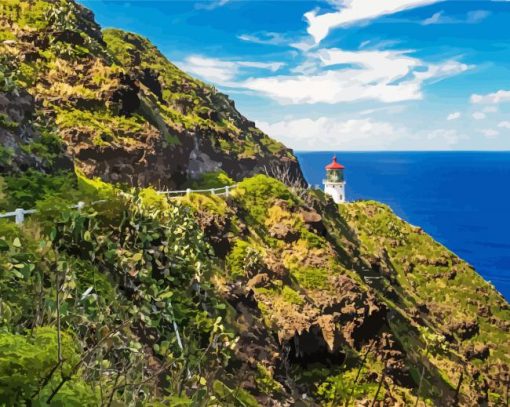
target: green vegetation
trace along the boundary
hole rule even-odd
[[[296,198],[284,184],[272,178],[262,175],[258,175],[251,178],[246,179],[240,182],[235,192],[236,197],[248,211],[253,222],[261,224],[265,223],[268,209],[275,200],[283,200],[291,206],[296,202]]]
[[[164,391],[168,402],[180,405],[216,400],[225,405],[257,405],[256,396],[282,400],[289,396],[285,386],[274,373],[278,366],[257,358],[254,367],[236,370],[237,336],[255,335],[236,321],[236,313],[220,294],[236,281],[252,287],[261,324],[270,331],[283,336],[297,328],[305,329],[321,315],[331,318],[324,308],[338,297],[352,299],[340,310],[345,321],[328,329],[350,329],[349,315],[362,315],[364,288],[345,293],[336,288],[335,279],[341,275],[354,283],[357,270],[348,270],[332,249],[334,243],[307,226],[300,214],[306,208],[301,200],[279,181],[262,176],[244,180],[239,189],[229,199],[195,194],[171,201],[150,188],[122,192],[114,186],[97,179],[88,179],[79,171],[72,188],[76,197],[87,202],[106,200],[80,211],[68,209],[68,195],[44,192],[45,176],[22,180],[27,189],[42,185],[33,192],[41,198],[36,202],[39,212],[31,216],[22,229],[8,221],[0,222],[0,326],[0,343],[8,341],[14,360],[20,352],[29,356],[39,328],[49,335],[72,338],[74,357],[84,361],[53,397],[69,404],[86,392],[85,401],[95,406],[104,394],[125,402],[126,393],[116,389],[115,375],[128,378],[143,388],[148,400],[155,401],[154,381],[141,384],[139,378],[148,358],[156,357],[174,383]],[[392,317],[384,329],[391,333],[405,353],[400,363],[409,363],[410,380],[418,384],[428,365],[419,397],[428,403],[441,396],[440,389],[455,389],[459,359],[441,333],[445,326],[430,319],[427,326],[414,326],[407,317],[420,291],[409,291],[400,299],[386,299],[384,291],[375,294],[399,317]],[[321,363],[320,355],[311,369],[293,367],[291,376],[305,387],[314,400],[326,406],[343,404],[348,400],[383,400],[390,394],[400,400],[414,400],[417,391],[399,385],[387,378],[376,396],[384,365],[378,350],[362,345],[362,353],[344,341],[345,363],[333,367]],[[401,263],[421,255],[405,249],[409,244],[427,246],[428,259],[422,270],[430,274],[428,262],[449,264],[456,261],[428,237],[392,215],[386,207],[371,202],[342,205],[342,211],[361,239],[361,253],[369,260],[385,238],[397,243],[386,245],[399,274]],[[44,386],[41,381],[59,360],[54,343],[50,341],[31,377],[25,368],[19,368],[20,391],[3,395],[1,400],[25,400],[28,394],[39,394],[42,401],[54,392],[65,373],[56,374]],[[223,260],[214,256],[202,231],[198,226],[205,219],[214,219],[218,226],[224,218],[232,218],[232,225],[248,224],[242,233],[238,225],[226,231],[232,242]],[[484,337],[494,341],[498,332],[494,325],[483,323],[475,342]],[[253,394],[237,386],[235,375],[250,377],[257,390]],[[47,190],[57,191],[64,186],[55,177]],[[480,380],[467,380],[462,391],[470,395],[469,386],[477,386]],[[505,360],[504,349],[490,354],[492,360]],[[173,325],[175,320],[185,350],[181,351]],[[12,369],[12,360],[0,361],[0,369]],[[128,402],[140,401],[138,393],[129,391]],[[268,238],[275,224],[285,231]],[[100,374],[94,367],[117,372],[113,375]],[[133,352],[117,354],[112,350],[126,347]],[[361,368],[360,357],[366,353],[370,356]],[[491,400],[501,397],[499,391],[492,391]],[[401,252],[407,254],[405,260],[394,257]],[[189,390],[179,395],[178,386]],[[98,344],[98,352],[87,352]],[[326,328],[327,318],[319,323]]]
[[[98,111],[74,110],[60,110],[56,120],[56,123],[61,130],[74,129],[80,128],[90,134],[91,140],[93,144],[100,146],[108,145],[114,142],[136,143],[135,133],[142,132],[148,125],[140,115],[134,115],[130,117],[118,116],[114,116],[111,112],[102,110]]]
[[[220,170],[215,172],[208,172],[201,175],[197,180],[193,180],[190,185],[190,189],[202,189],[219,188],[232,185],[235,183],[224,171]]]
[[[18,123],[15,122],[9,119],[9,118],[6,114],[0,113],[0,127],[6,129],[6,130],[15,131],[18,129]]]
[[[324,406],[336,406],[345,403],[347,399],[354,400],[364,399],[373,400],[375,397],[377,389],[377,383],[356,382],[357,369],[347,371],[343,371],[336,375],[327,377],[317,388],[317,395],[325,402]],[[383,394],[379,394],[376,400],[383,400]]]
[[[307,289],[323,289],[327,288],[328,282],[329,271],[323,268],[307,267],[299,267],[299,266],[292,269],[292,276],[296,278],[297,282],[303,287]]]
[[[257,364],[257,376],[255,380],[257,387],[261,393],[270,395],[272,394],[281,392],[283,389],[282,385],[274,379],[272,374],[267,368],[260,364]]]
[[[19,208],[30,209],[34,207],[37,202],[42,200],[49,196],[58,197],[62,199],[73,200],[73,191],[76,187],[76,180],[74,174],[67,172],[62,172],[55,174],[47,174],[34,170],[29,170],[25,172],[4,177],[6,185],[7,202],[5,209],[12,209]]]
[[[235,245],[231,252],[229,254],[226,261],[227,267],[233,279],[240,278],[245,278],[248,276],[258,272],[262,262],[260,252],[254,247],[247,242],[240,240],[236,240]]]
[[[77,358],[88,356],[80,365],[86,372],[100,365],[113,370],[149,391],[154,382],[140,380],[148,345],[174,377],[174,386],[190,385],[194,381],[207,392],[212,390],[201,384],[201,376],[179,377],[185,365],[190,372],[206,369],[214,371],[228,361],[235,338],[222,323],[224,306],[211,290],[208,281],[210,270],[209,249],[186,207],[172,205],[149,188],[134,194],[121,194],[112,187],[98,181],[86,180],[80,175],[78,192],[92,200],[109,196],[109,200],[81,212],[67,208],[66,202],[55,199],[40,202],[36,213],[22,230],[8,221],[0,222],[0,307],[2,311],[0,322],[2,329],[16,335],[5,338],[18,352],[27,353],[30,349],[21,344],[32,339],[22,337],[27,327],[50,325],[54,336],[56,323],[76,338],[71,342],[86,348],[107,339],[93,354],[84,353]],[[41,354],[41,366],[32,378],[20,371],[20,380],[24,390],[0,398],[5,403],[12,396],[19,402],[37,392],[46,397],[58,388],[58,382],[70,375],[64,370],[47,383],[44,378],[59,362],[54,345],[48,344],[48,349]],[[115,376],[95,374],[92,382],[89,374],[85,380],[80,371],[73,371],[67,385],[57,392],[62,397],[77,398],[80,390],[91,394],[82,400],[94,400],[94,393],[86,389],[99,385],[114,398],[126,396],[117,393]],[[185,345],[184,353],[180,352],[173,325],[175,320],[179,326]],[[193,285],[200,281],[201,292],[194,292]],[[115,352],[116,348],[132,349],[129,353]],[[134,392],[127,400],[135,401],[139,394]],[[13,369],[8,359],[5,369]],[[78,364],[69,357],[70,366]],[[137,287],[135,294],[129,287]]]
[[[0,165],[3,166],[9,166],[11,162],[14,152],[12,148],[8,148],[1,146],[0,147]]]
[[[39,327],[23,335],[7,333],[0,333],[0,394],[0,400],[7,405],[19,405],[23,403],[42,405],[50,404],[55,405],[78,406],[95,406],[99,403],[98,389],[88,384],[82,378],[76,378],[75,366],[79,363],[80,357],[76,344],[72,336],[64,332],[60,333],[60,339],[58,339],[57,331],[52,327]],[[54,370],[58,363],[57,355],[60,353],[62,362],[61,368]],[[52,389],[56,389],[65,379],[61,390],[54,395]],[[65,380],[69,376],[74,377],[70,380]],[[40,385],[47,381],[45,386]]]
[[[283,287],[282,292],[282,296],[284,301],[295,305],[301,305],[305,303],[305,300],[294,290],[290,287],[286,285],[286,286]]]

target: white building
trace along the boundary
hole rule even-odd
[[[325,194],[330,195],[333,199],[335,203],[342,203],[346,201],[345,192],[345,184],[344,175],[343,171],[345,167],[336,161],[336,156],[333,156],[333,160],[330,164],[325,167],[326,171],[326,179],[323,181],[324,185],[324,190]]]

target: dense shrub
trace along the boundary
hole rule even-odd
[[[35,207],[36,202],[44,199],[49,196],[60,197],[73,200],[73,191],[76,195],[76,179],[73,173],[67,172],[62,172],[55,174],[46,174],[42,172],[31,169],[25,172],[4,177],[6,183],[7,209],[12,209],[19,208],[30,209]]]

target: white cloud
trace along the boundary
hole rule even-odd
[[[364,116],[371,115],[375,113],[379,113],[383,112],[387,114],[391,114],[392,115],[401,113],[405,111],[407,106],[403,105],[398,105],[392,104],[394,105],[389,105],[377,108],[363,110],[358,113],[360,116]]]
[[[197,2],[195,6],[196,10],[213,10],[217,8],[222,7],[231,1],[229,0],[208,0],[210,1],[201,2]]]
[[[316,44],[320,43],[329,33],[331,29],[338,27],[373,19],[405,10],[435,3],[442,0],[338,0],[338,11],[318,15],[316,10],[308,12],[304,15],[308,23],[307,31],[313,38]]]
[[[308,65],[302,65],[301,70],[292,75],[285,75],[251,78],[237,85],[266,95],[284,104],[340,103],[361,100],[376,100],[384,102],[397,102],[411,100],[418,100],[422,98],[422,85],[427,81],[436,81],[468,70],[470,67],[457,61],[451,60],[436,64],[429,64],[408,55],[410,51],[369,50],[365,51],[346,51],[339,49],[324,49],[309,55]]]
[[[488,106],[482,109],[484,110],[481,110],[485,113],[494,113],[498,112],[498,107],[496,106]]]
[[[200,56],[190,56],[181,63],[179,65],[184,71],[198,75],[209,81],[221,84],[227,84],[235,78],[240,72],[242,68],[251,68],[267,70],[275,72],[282,68],[285,64],[278,62],[270,62],[270,63],[250,61],[226,61],[219,59]]]
[[[398,130],[392,123],[374,121],[368,118],[343,121],[332,118],[322,117],[315,120],[307,118],[283,121],[274,123],[258,122],[258,127],[271,136],[281,141],[292,148],[299,150],[315,150],[323,148],[334,149],[363,150],[386,149],[401,137],[403,132]]]
[[[396,148],[406,150],[439,150],[452,149],[462,138],[458,131],[453,129],[434,129],[430,131],[411,131],[404,126],[389,122],[375,120],[371,118],[352,119],[346,120],[329,117],[321,117],[317,119],[306,118],[283,120],[275,123],[257,122],[258,127],[268,134],[294,149],[303,151],[310,150],[362,150],[366,151],[381,150],[391,150]]]
[[[466,14],[465,18],[456,18],[444,15],[444,11],[436,12],[430,17],[426,19],[421,22],[422,25],[448,24],[475,24],[482,21],[490,15],[490,12],[483,10],[474,10],[476,11],[471,11]]]
[[[442,20],[444,11],[442,11],[434,13],[434,14],[430,17],[426,19],[422,22],[422,25],[426,25],[437,24]]]
[[[275,72],[281,69],[285,64],[280,62],[269,62],[271,63],[259,62],[239,61],[234,63],[241,67],[256,68],[267,70],[272,71],[270,72]]]
[[[248,34],[243,34],[238,36],[239,39],[243,41],[266,45],[286,45],[289,41],[283,34],[274,32],[258,32],[260,33]]]
[[[472,117],[476,120],[482,120],[486,118],[486,114],[482,112],[477,112],[479,111],[472,113]]]
[[[505,102],[510,102],[510,90],[499,90],[496,92],[483,95],[477,94],[473,94],[470,99],[472,104],[497,104]]]
[[[461,117],[461,113],[459,112],[452,112],[454,113],[450,113],[447,117],[447,120],[450,121],[459,119]]]
[[[499,135],[499,131],[492,129],[483,129],[485,130],[481,130],[481,133],[485,136],[483,137],[490,138],[494,138],[498,136]]]
[[[435,142],[441,148],[440,146],[444,146],[445,148],[449,148],[453,146],[458,143],[461,138],[457,130],[453,129],[436,129],[427,133],[426,136],[427,140]]]
[[[316,46],[315,42],[311,38],[307,37],[309,38],[303,38],[299,40],[293,42],[289,44],[290,46],[299,50],[303,52],[306,52],[310,50]]]
[[[498,124],[498,126],[499,128],[510,129],[510,121],[503,121]]]

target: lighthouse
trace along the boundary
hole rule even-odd
[[[324,190],[325,194],[330,195],[333,199],[335,203],[342,203],[346,201],[345,194],[345,184],[344,175],[343,171],[345,167],[337,162],[336,156],[333,156],[333,159],[331,163],[325,167],[326,171],[326,179],[323,181],[324,185]]]

